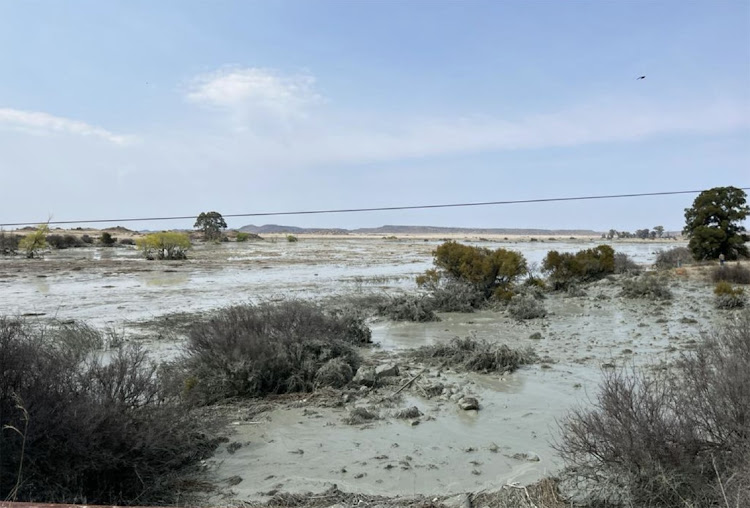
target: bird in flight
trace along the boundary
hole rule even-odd
[[[639,78],[635,78],[638,80],[642,80],[646,78],[646,76],[644,75],[642,76],[637,77]]]

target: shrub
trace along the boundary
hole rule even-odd
[[[724,265],[716,267],[711,271],[710,277],[712,282],[717,282],[724,281],[736,284],[750,284],[750,270],[737,263],[732,265]]]
[[[420,295],[410,295],[391,298],[379,305],[377,311],[379,315],[383,316],[395,321],[403,321],[422,322],[439,321],[439,317],[434,313],[431,300],[427,297]]]
[[[614,273],[621,274],[632,274],[640,272],[640,268],[630,257],[630,256],[624,253],[615,253],[614,260]]]
[[[511,316],[519,320],[524,320],[544,317],[547,313],[542,302],[533,296],[526,294],[520,294],[512,297],[508,304],[508,310]]]
[[[13,255],[17,252],[21,236],[5,232],[4,230],[0,230],[0,255]]]
[[[223,309],[207,320],[195,324],[189,331],[185,357],[180,362],[181,377],[194,380],[189,396],[198,403],[207,403],[238,396],[261,396],[274,393],[305,392],[330,381],[336,386],[341,384],[338,376],[342,375],[350,379],[359,364],[359,358],[352,346],[367,343],[371,334],[361,318],[348,315],[327,313],[315,304],[299,301],[236,306]],[[341,361],[348,365],[351,370],[341,368]],[[338,366],[329,362],[339,358]],[[335,367],[337,375],[330,374]]]
[[[507,345],[491,343],[471,337],[462,339],[456,337],[447,343],[420,347],[411,353],[414,358],[420,361],[445,367],[446,366],[479,372],[513,372],[521,366],[537,362],[537,355],[530,348],[517,350],[511,349]]]
[[[119,244],[122,245],[126,245],[131,246],[136,245],[136,241],[132,238],[120,238],[119,240]]]
[[[286,236],[287,242],[291,243],[298,242],[298,237],[296,237],[296,236],[291,234]]]
[[[615,273],[615,254],[613,248],[604,244],[594,248],[582,250],[575,253],[561,253],[557,251],[549,251],[542,264],[543,270],[549,273],[549,279],[554,289],[564,289],[570,284],[576,282],[583,282],[600,279],[609,274]]]
[[[693,259],[691,251],[686,247],[675,247],[671,249],[663,250],[658,251],[655,263],[656,268],[661,270],[674,268],[693,263]]]
[[[745,307],[745,295],[742,288],[735,288],[728,282],[722,281],[716,284],[714,291],[715,297],[715,307],[721,309],[733,309]]]
[[[49,233],[49,228],[47,224],[39,224],[34,231],[20,239],[19,244],[19,249],[23,250],[27,258],[31,259],[40,255],[41,251],[48,247],[46,240],[46,238]]]
[[[90,235],[86,234],[83,234],[81,237],[81,241],[85,244],[91,244],[93,243],[93,239]]]
[[[236,241],[239,242],[245,242],[250,238],[250,234],[248,233],[242,232],[238,232],[236,236]]]
[[[0,498],[45,502],[114,504],[175,502],[171,492],[177,492],[180,474],[188,466],[210,455],[216,444],[205,437],[206,422],[190,415],[173,399],[166,399],[161,394],[155,366],[148,361],[145,353],[136,346],[115,351],[107,362],[102,362],[92,350],[100,346],[103,337],[95,330],[84,326],[69,326],[62,329],[40,329],[18,320],[0,317],[0,439]]]
[[[104,246],[111,246],[115,244],[117,240],[117,238],[112,236],[109,232],[105,231],[101,234],[99,241]]]
[[[748,506],[750,502],[750,434],[747,429],[750,418],[750,315],[746,314],[739,320],[724,326],[705,338],[697,350],[687,353],[669,370],[656,374],[635,370],[611,370],[603,372],[603,380],[593,405],[574,410],[561,421],[561,441],[556,449],[568,466],[567,477],[580,482],[579,491],[588,493],[592,501],[621,503],[628,506],[668,507],[683,506]]]
[[[650,275],[642,276],[623,281],[621,295],[630,298],[644,298],[652,300],[670,300],[673,296],[671,291],[667,284],[667,279]]]
[[[187,234],[174,232],[161,232],[149,234],[142,238],[136,239],[136,245],[142,250],[145,257],[150,260],[156,259],[179,260],[187,258],[187,252],[191,246],[190,240]]]
[[[464,245],[453,241],[446,241],[433,252],[434,262],[436,269],[429,270],[417,278],[417,284],[422,285],[431,284],[436,287],[442,279],[448,279],[468,284],[483,295],[483,299],[487,300],[496,294],[498,288],[503,288],[508,291],[512,291],[513,285],[519,277],[527,273],[526,259],[520,253],[500,248],[493,251],[487,248]]]
[[[73,235],[67,234],[65,235],[53,234],[47,236],[46,239],[47,242],[52,248],[61,249],[80,247],[84,245],[83,241]]]

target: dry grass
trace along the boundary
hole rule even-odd
[[[412,357],[425,363],[479,372],[513,372],[521,366],[537,362],[537,356],[530,348],[524,349],[511,349],[507,345],[491,343],[471,337],[463,338],[455,338],[447,343],[421,347],[411,352]]]

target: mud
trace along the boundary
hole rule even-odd
[[[507,484],[530,484],[561,468],[552,446],[557,436],[556,420],[576,404],[586,404],[595,393],[602,370],[622,365],[667,364],[676,355],[695,346],[701,332],[732,315],[712,309],[710,285],[699,275],[671,278],[672,302],[623,299],[617,277],[586,286],[581,297],[556,292],[545,297],[546,318],[518,322],[503,311],[489,310],[468,314],[441,314],[440,322],[416,323],[371,322],[375,347],[362,352],[369,364],[398,363],[401,373],[381,387],[296,399],[294,403],[273,403],[265,412],[235,419],[230,438],[210,462],[212,478],[222,493],[206,501],[211,504],[267,501],[278,492],[323,492],[335,485],[343,491],[382,496],[442,495],[497,489]],[[416,239],[301,239],[298,243],[270,242],[200,246],[191,251],[188,262],[147,262],[133,249],[74,249],[50,253],[42,260],[0,258],[0,315],[36,315],[28,319],[82,320],[97,326],[110,326],[129,338],[143,341],[160,360],[180,353],[182,335],[193,313],[242,302],[291,297],[324,299],[331,296],[393,294],[415,291],[414,276],[431,266],[431,251],[441,242]],[[430,368],[398,396],[393,395],[401,385],[424,369],[404,355],[410,349],[470,335],[516,347],[533,347],[542,360],[505,376],[466,373]],[[574,251],[589,246],[578,242],[480,242],[481,246],[516,248],[532,263],[541,261],[548,250]],[[616,245],[644,266],[652,262],[658,249],[672,247],[674,243],[637,243]],[[349,426],[344,420],[356,406],[376,410],[380,419]],[[477,397],[480,410],[463,411],[456,402],[461,395]],[[415,406],[423,415],[415,418],[396,418],[397,411]],[[447,390],[434,392],[429,387],[440,384]]]

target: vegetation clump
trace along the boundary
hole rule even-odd
[[[738,263],[731,265],[724,265],[716,267],[711,271],[710,276],[712,282],[719,282],[724,281],[736,284],[750,284],[750,269],[743,267]]]
[[[736,288],[726,281],[721,281],[714,287],[715,301],[715,307],[721,309],[733,309],[745,307],[746,299],[743,289],[738,287]]]
[[[750,240],[742,223],[750,213],[750,209],[746,202],[746,194],[742,189],[731,187],[717,187],[701,192],[695,200],[692,207],[685,210],[685,217],[686,223],[683,233],[690,238],[689,248],[695,260],[717,260],[721,254],[728,260],[732,260],[742,257],[748,257],[748,247],[744,244]]]
[[[517,294],[512,297],[508,304],[508,311],[512,317],[518,320],[525,320],[545,317],[547,312],[541,300],[530,294]]]
[[[535,363],[538,358],[532,349],[512,349],[506,345],[493,343],[471,337],[462,338],[455,337],[450,342],[420,347],[411,353],[414,358],[425,363],[471,371],[488,373],[493,372],[501,373],[508,372],[513,372],[523,365]]]
[[[260,235],[254,233],[250,233],[239,231],[236,235],[236,242],[243,243],[251,240],[253,241],[262,240],[262,236],[261,238]]]
[[[616,252],[614,256],[614,273],[619,274],[636,274],[640,272],[640,268],[638,264],[637,265],[627,253]]]
[[[447,240],[433,252],[435,269],[431,269],[416,278],[418,285],[434,290],[440,287],[443,281],[459,282],[472,288],[472,293],[480,295],[480,300],[471,302],[473,308],[492,298],[507,301],[514,293],[514,286],[518,278],[527,273],[527,263],[521,253],[500,248],[493,250],[487,248],[470,246]]]
[[[136,244],[140,250],[142,250],[145,258],[151,260],[157,259],[162,260],[182,260],[187,259],[187,251],[191,248],[191,243],[187,234],[175,232],[160,232],[158,233],[152,233],[136,240]]]
[[[117,242],[117,238],[107,231],[103,231],[101,235],[99,241],[101,245],[106,247],[110,247],[116,244]]]
[[[680,267],[684,265],[693,263],[693,259],[691,251],[686,247],[675,247],[670,249],[657,251],[655,265],[657,269],[662,270],[670,269]]]
[[[662,507],[687,506],[750,506],[750,433],[747,428],[750,417],[750,315],[746,314],[739,320],[726,325],[706,337],[696,350],[687,353],[669,370],[653,374],[638,370],[608,370],[603,372],[603,380],[593,405],[574,410],[561,421],[561,440],[556,446],[568,467],[565,476],[579,483],[578,490],[587,493],[591,504],[597,506],[639,506]]]
[[[391,298],[383,302],[378,306],[377,313],[394,321],[428,322],[435,321],[441,320],[435,313],[433,309],[433,303],[431,298],[423,295],[406,295]]]
[[[69,234],[62,235],[56,234],[52,234],[46,236],[46,241],[49,246],[56,249],[64,249],[80,247],[84,246],[84,242],[76,236]]]
[[[352,346],[369,343],[370,331],[361,317],[340,313],[328,313],[316,304],[300,301],[284,301],[277,303],[248,304],[226,308],[204,321],[194,324],[189,331],[185,357],[176,366],[179,376],[185,380],[186,396],[199,403],[210,403],[233,397],[251,397],[293,392],[308,392],[323,385],[340,386],[351,380],[361,360]]]
[[[287,242],[291,243],[295,243],[299,241],[298,237],[294,235],[288,234],[286,237]]]
[[[22,237],[18,235],[10,233],[6,233],[4,230],[0,230],[0,255],[16,255],[19,245],[19,241]]]
[[[209,421],[192,415],[175,399],[162,392],[156,366],[149,361],[144,351],[136,346],[117,349],[105,363],[96,351],[104,343],[101,334],[92,328],[76,325],[43,329],[19,320],[0,317],[0,491],[0,498],[21,501],[69,503],[87,502],[96,504],[175,503],[181,477],[189,467],[210,455],[217,443],[206,437]]]
[[[34,231],[20,239],[18,246],[18,248],[24,252],[27,258],[32,259],[39,256],[43,250],[49,248],[46,239],[49,233],[49,226],[45,223],[43,224],[39,224]]]
[[[645,275],[629,279],[623,281],[621,295],[628,298],[643,298],[653,300],[671,300],[673,296],[672,292],[667,285],[667,279],[651,275]]]
[[[572,283],[597,280],[615,272],[615,253],[613,248],[607,245],[601,245],[594,248],[582,250],[575,253],[561,253],[557,251],[549,251],[542,263],[542,269],[548,273],[550,283],[554,289],[564,289]]]

